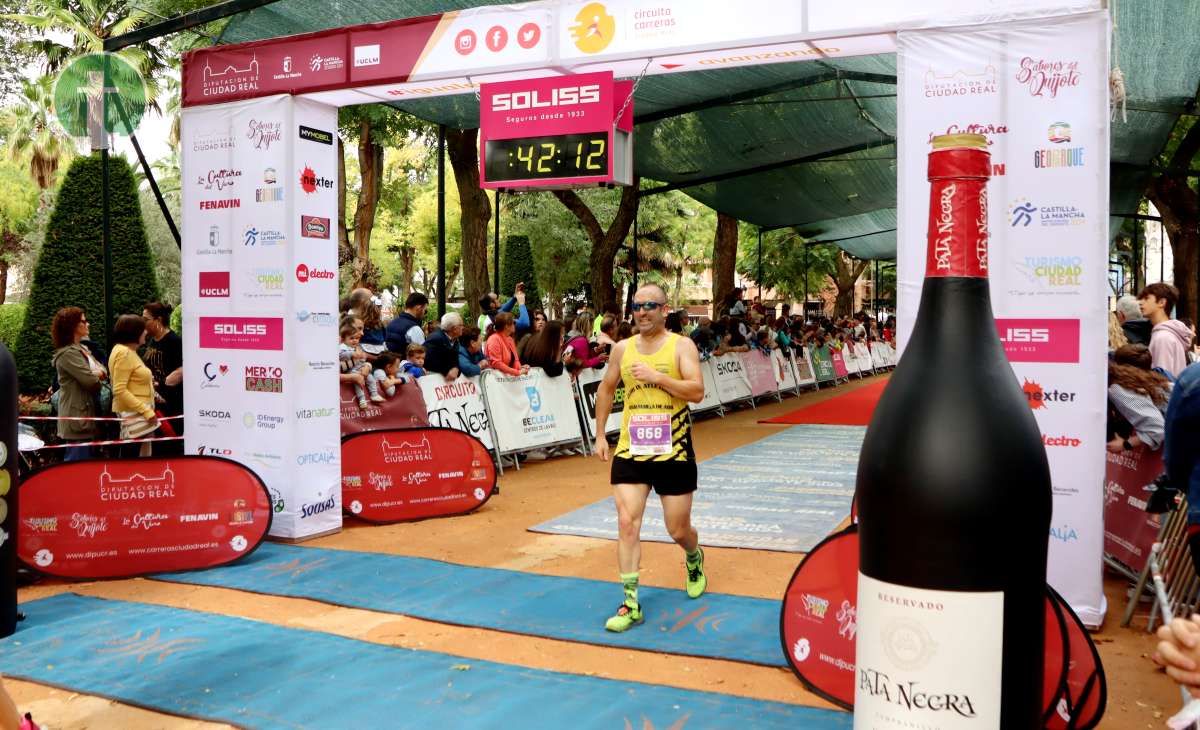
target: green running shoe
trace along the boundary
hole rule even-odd
[[[612,632],[624,632],[636,625],[643,623],[644,619],[643,613],[638,604],[632,606],[627,603],[622,603],[615,615],[606,620],[605,629]]]
[[[698,560],[694,565],[685,559],[685,566],[687,570],[686,591],[689,597],[694,599],[699,597],[705,592],[707,585],[707,580],[704,571],[704,554],[702,548],[698,548],[700,554]]]

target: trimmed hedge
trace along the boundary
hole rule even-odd
[[[108,332],[104,331],[104,307],[102,169],[100,153],[75,158],[66,174],[47,225],[44,243],[35,267],[25,319],[15,351],[21,391],[29,393],[43,391],[49,386],[52,374],[51,324],[56,311],[65,306],[81,306],[93,324],[90,337],[107,347]],[[141,313],[144,303],[159,299],[160,293],[132,170],[123,157],[109,157],[110,204],[110,230],[112,255],[114,319],[122,313]]]
[[[22,303],[5,303],[0,306],[0,340],[10,351],[15,349],[17,340],[23,324],[26,309],[26,305]]]
[[[523,235],[511,235],[506,237],[501,266],[501,286],[497,293],[502,303],[515,293],[515,287],[518,282],[524,282],[527,299],[526,304],[532,318],[533,311],[544,307],[537,281],[536,270],[528,237]]]

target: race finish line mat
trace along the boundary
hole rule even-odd
[[[851,715],[839,712],[709,693],[545,671],[430,652],[395,648],[311,631],[181,609],[65,594],[22,604],[28,618],[13,636],[0,640],[0,671],[7,675],[179,715],[269,730],[383,727],[481,729],[517,724],[525,728],[730,728],[762,728],[831,730],[851,727]]]
[[[246,559],[222,569],[155,576],[156,580],[226,588],[319,601],[330,604],[396,614],[438,622],[576,642],[781,667],[788,667],[779,642],[779,601],[711,593],[693,601],[682,591],[683,568],[681,563],[679,591],[643,586],[639,595],[646,617],[645,625],[621,634],[605,631],[604,622],[618,608],[622,595],[618,582],[538,575],[508,570],[463,566],[421,558],[292,546],[267,542]]]
[[[805,553],[821,541],[849,515],[853,496],[859,453],[866,429],[855,426],[804,426],[797,426],[700,463],[698,490],[694,498],[692,517],[702,545]],[[616,509],[611,497],[531,527],[530,531],[613,539],[617,538]],[[643,520],[642,539],[657,542],[673,542],[665,529],[660,501],[652,493]]]

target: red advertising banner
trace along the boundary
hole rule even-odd
[[[33,473],[21,486],[18,558],[42,573],[69,579],[121,578],[153,573],[210,568],[232,562],[253,552],[269,532],[272,514],[268,492],[257,474],[237,462],[217,457],[182,456],[165,458],[89,460],[59,464]]]
[[[849,373],[843,356],[840,350],[830,348],[830,357],[832,361],[835,375],[838,378],[847,378]]]
[[[343,436],[365,432],[386,429],[404,429],[429,426],[425,401],[420,388],[416,383],[409,383],[397,386],[395,394],[380,402],[374,402],[368,399],[366,408],[360,408],[353,386],[342,382],[340,389],[341,432]]]
[[[416,428],[376,431],[345,436],[342,445],[342,505],[354,516],[369,522],[386,523],[462,514],[473,511],[488,500],[496,483],[496,467],[492,455],[479,439],[460,431],[448,428]]]
[[[1105,553],[1137,574],[1145,565],[1150,549],[1158,534],[1161,524],[1159,515],[1148,514],[1145,510],[1147,493],[1144,488],[1153,482],[1163,471],[1161,451],[1149,451],[1143,447],[1117,454],[1106,452],[1105,501],[1104,511]]]

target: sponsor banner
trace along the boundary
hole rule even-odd
[[[792,348],[792,362],[796,372],[797,383],[801,386],[815,384],[816,378],[812,364],[810,360],[810,353],[808,347],[804,347],[798,350]]]
[[[481,441],[457,429],[443,428],[398,429],[355,434],[345,437],[342,444],[342,503],[346,511],[358,518],[369,522],[386,523],[462,514],[473,511],[488,500],[496,483],[496,466],[491,453]]]
[[[539,368],[533,368],[524,376],[509,376],[491,370],[485,371],[481,379],[489,414],[492,418],[500,452],[509,453],[554,444],[581,440],[582,436],[569,376],[549,377]]]
[[[692,413],[700,413],[719,408],[722,403],[718,389],[712,359],[701,361],[701,369],[704,385],[704,398],[698,403],[689,403],[689,408]]]
[[[258,350],[277,351],[283,349],[283,322],[282,318],[266,317],[203,317],[199,318],[199,348],[210,349]]]
[[[273,518],[267,488],[255,472],[226,458],[187,457],[95,460],[64,463],[37,471],[22,482],[18,550],[19,559],[42,573],[69,579],[123,578],[154,573],[208,568],[231,563],[254,551],[266,535]]]
[[[368,399],[364,408],[359,405],[359,400],[351,384],[340,382],[340,416],[341,432],[343,436],[363,432],[388,429],[405,429],[429,425],[428,411],[423,395],[423,389],[418,383],[409,383],[397,385],[394,396],[385,396],[383,402],[374,402]]]
[[[256,43],[249,47],[208,48],[187,53],[183,65],[183,104],[187,106],[229,101],[324,86],[344,84],[348,79],[345,37],[338,35],[311,34],[306,36]]]
[[[830,381],[834,381],[837,377],[829,346],[823,345],[819,347],[809,347],[808,350],[814,372],[814,377],[818,383],[822,383]]]
[[[790,354],[790,349],[781,349],[771,350],[771,361],[778,389],[782,391],[795,391],[798,385],[796,370]]]
[[[756,350],[740,353],[740,358],[745,371],[752,395],[757,397],[778,392],[779,387],[777,381],[770,354]]]
[[[752,397],[752,393],[750,381],[741,357],[742,353],[729,353],[716,357],[712,357],[708,360],[713,373],[718,397],[723,405],[747,399]]]
[[[848,377],[849,372],[841,351],[830,347],[829,352],[830,359],[836,379],[844,379]]]
[[[1104,550],[1106,555],[1114,559],[1135,573],[1139,573],[1144,568],[1151,547],[1159,533],[1161,516],[1149,514],[1145,511],[1148,492],[1144,489],[1163,473],[1162,451],[1148,451],[1144,446],[1133,450],[1116,454],[1106,452],[1107,462],[1105,477],[1104,516]],[[1056,528],[1052,523],[1051,534],[1061,540],[1069,540],[1073,531],[1069,526]]]
[[[580,401],[584,406],[584,419],[586,430],[586,435],[589,440],[595,440],[596,406],[596,394],[600,383],[607,369],[607,365],[600,369],[586,368],[580,371],[575,382]],[[605,425],[605,434],[613,434],[619,432],[623,417],[624,385],[622,381],[618,379],[609,416]]]
[[[430,373],[417,380],[426,407],[429,426],[437,428],[450,428],[465,432],[478,439],[490,450],[494,447],[489,417],[483,400],[479,377],[460,377],[448,384],[442,374]]]
[[[865,343],[851,343],[848,356],[853,358],[858,370],[863,373],[867,373],[874,369],[870,353]]]
[[[1089,12],[944,31],[903,31],[898,34],[898,342],[905,343],[916,316],[925,269],[929,200],[927,165],[931,135],[958,132],[982,133],[989,141],[992,176],[987,185],[988,277],[998,332],[1019,382],[1069,384],[1077,399],[1070,405],[1046,402],[1035,412],[1046,436],[1054,491],[1053,525],[1063,539],[1050,539],[1049,579],[1088,626],[1098,625],[1105,610],[1101,570],[1104,541],[1101,486],[1104,482],[1103,419],[1106,381],[1104,343],[1106,294],[1109,149],[1108,13]]]

